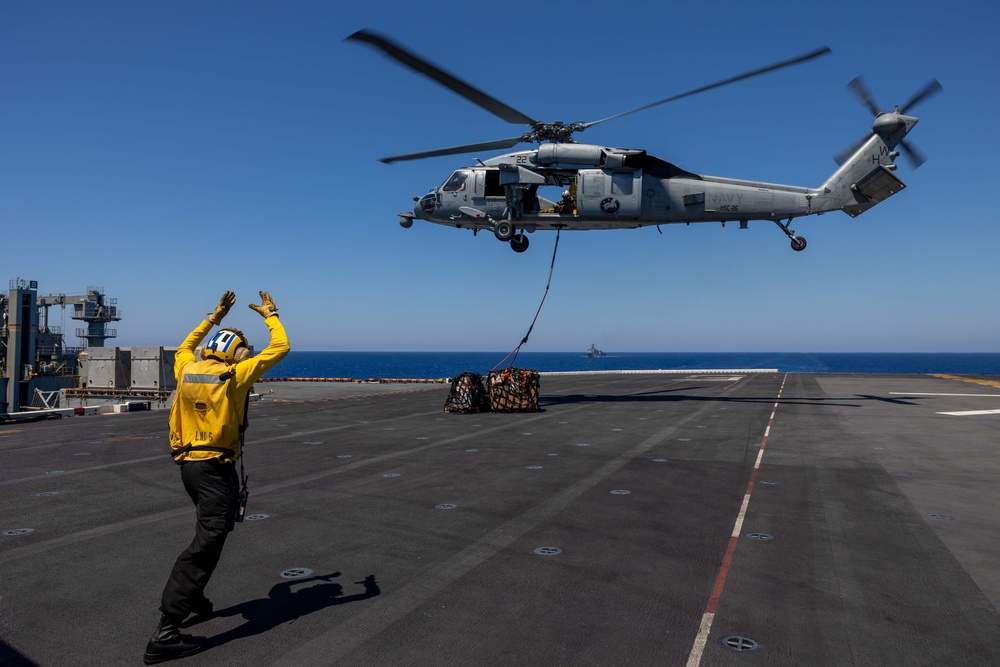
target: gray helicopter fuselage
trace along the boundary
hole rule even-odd
[[[824,184],[814,188],[694,174],[640,150],[571,143],[544,143],[534,149],[501,155],[455,171],[446,182],[417,201],[412,214],[401,214],[401,222],[411,222],[413,217],[448,226],[478,230],[493,228],[496,220],[506,219],[519,230],[556,229],[602,230],[666,224],[739,221],[743,226],[750,220],[786,220],[840,209],[854,217],[905,187],[893,173],[894,147],[916,122],[916,118],[891,113],[878,120],[871,136]],[[572,205],[541,196],[547,189],[567,191]]]

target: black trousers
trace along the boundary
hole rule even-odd
[[[217,458],[204,461],[189,461],[181,464],[181,476],[185,488],[196,508],[197,519],[194,538],[189,546],[177,558],[162,594],[161,612],[170,618],[181,621],[189,614],[192,605],[204,597],[204,591],[219,561],[228,533],[233,530],[239,501],[239,479],[233,463],[220,463]]]

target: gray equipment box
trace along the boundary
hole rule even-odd
[[[154,347],[131,347],[131,388],[137,390],[173,390],[176,386],[176,380],[174,374],[174,361],[176,348]]]
[[[87,388],[92,389],[121,390],[128,390],[131,385],[131,357],[127,349],[115,347],[98,347],[87,349]]]

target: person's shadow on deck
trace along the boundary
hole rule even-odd
[[[270,589],[267,597],[244,602],[225,609],[215,611],[212,617],[242,616],[247,621],[237,627],[207,639],[203,648],[207,650],[232,641],[266,632],[278,626],[331,606],[364,600],[378,596],[381,592],[373,574],[358,583],[364,586],[364,591],[353,595],[344,596],[342,585],[330,581],[342,573],[335,572],[331,574],[291,580],[277,584]],[[292,589],[311,582],[328,582],[302,588]]]

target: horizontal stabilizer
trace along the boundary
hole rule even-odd
[[[857,216],[905,188],[905,184],[889,169],[884,165],[878,165],[864,177],[851,186],[856,202],[845,205],[842,209],[852,217]]]

